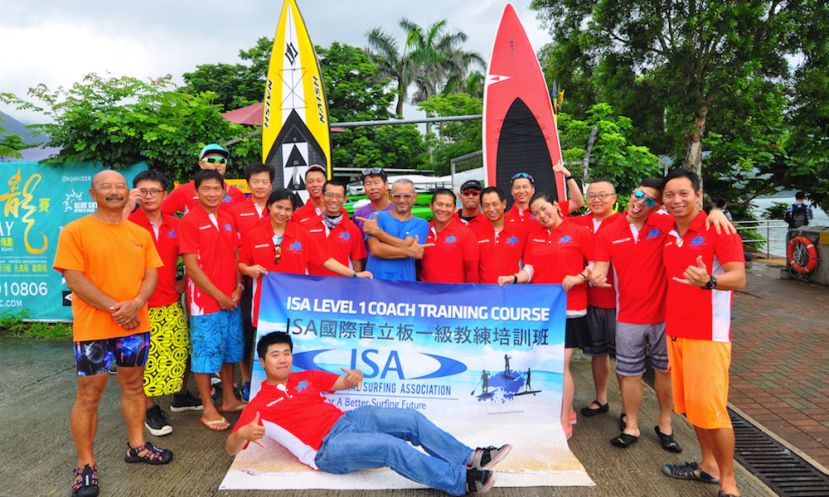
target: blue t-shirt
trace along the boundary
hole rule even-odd
[[[366,269],[371,272],[375,278],[387,280],[404,281],[416,281],[415,258],[385,259],[377,258],[369,253]],[[403,239],[417,236],[419,244],[425,243],[429,232],[429,223],[423,219],[414,217],[405,221],[400,221],[387,211],[380,211],[375,214],[379,228],[390,235]]]

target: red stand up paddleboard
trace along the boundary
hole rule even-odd
[[[509,193],[512,176],[519,172],[529,172],[533,177],[537,193],[550,193],[556,201],[566,199],[564,175],[553,173],[552,166],[562,160],[556,124],[549,93],[540,65],[522,25],[513,7],[508,3],[504,10],[494,43],[484,91],[484,117],[483,158],[486,169],[487,184],[497,186]]]

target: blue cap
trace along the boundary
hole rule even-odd
[[[218,144],[214,143],[207,145],[203,147],[199,155],[200,162],[204,157],[206,155],[210,153],[217,153],[221,155],[226,158],[229,158],[229,152],[224,148]]]

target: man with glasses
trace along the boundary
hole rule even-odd
[[[526,172],[518,172],[511,179],[511,192],[513,199],[513,206],[506,214],[506,222],[511,223],[526,223],[533,220],[529,207],[530,201],[536,193],[533,176]],[[553,172],[563,174],[568,190],[569,200],[559,199],[557,203],[565,217],[584,206],[584,201],[577,182],[560,162],[553,167]]]
[[[174,215],[179,213],[185,214],[198,204],[198,197],[193,180],[176,188],[167,196],[162,205],[162,211],[167,214]],[[199,166],[201,170],[215,170],[224,178],[230,153],[218,144],[212,143],[203,147],[199,155]],[[227,211],[233,205],[244,200],[245,196],[238,188],[226,184],[226,191],[221,200],[220,208]]]
[[[372,214],[372,218],[361,218],[369,250],[367,268],[376,278],[389,280],[416,281],[415,261],[423,258],[424,249],[432,245],[425,244],[429,231],[429,224],[424,220],[413,216],[412,209],[417,196],[414,183],[407,179],[399,179],[392,186],[392,195],[393,209],[389,211],[382,211]]]
[[[292,216],[293,221],[304,224],[310,223],[315,224],[321,220],[324,208],[322,197],[322,188],[327,180],[327,173],[325,168],[320,165],[312,165],[305,171],[305,187],[308,192],[309,197],[303,206],[295,210]]]
[[[589,333],[587,343],[582,344],[582,350],[591,360],[595,391],[595,400],[581,410],[582,416],[589,417],[608,412],[607,392],[610,367],[610,357],[615,357],[616,298],[612,275],[608,276],[609,287],[588,287],[588,307],[586,319]],[[589,184],[586,195],[589,213],[571,218],[573,223],[584,227],[594,234],[594,240],[600,233],[625,217],[622,213],[612,212],[617,199],[614,185],[607,179],[598,179]]]
[[[128,446],[124,459],[128,463],[166,464],[173,458],[172,452],[146,442],[144,434],[145,400],[143,388],[144,370],[150,346],[150,323],[147,303],[155,290],[158,277],[157,269],[163,264],[147,231],[123,218],[123,211],[129,192],[125,178],[116,171],[106,170],[94,175],[89,193],[98,206],[94,213],[71,222],[61,229],[53,268],[62,273],[72,294],[74,356],[76,368],[77,395],[70,416],[70,429],[77,453],[72,492],[74,496],[98,496],[99,486],[93,445],[98,423],[98,405],[107,383],[110,363],[117,361],[117,376],[121,392],[121,411],[127,428]]]
[[[210,376],[220,371],[223,385],[233,385],[234,364],[242,360],[244,345],[242,325],[239,304],[244,286],[236,268],[239,240],[232,216],[220,209],[225,190],[222,175],[215,170],[204,170],[197,173],[194,181],[199,203],[180,221],[180,247],[188,277],[187,295],[189,307],[192,351],[191,364],[203,406],[202,425],[213,431],[225,431],[231,426],[215,407],[210,394]],[[244,406],[236,397],[233,388],[222,388],[222,412],[240,411]]]
[[[318,242],[326,245],[330,256],[345,266],[352,268],[354,272],[361,273],[367,255],[361,231],[342,211],[346,196],[346,188],[344,184],[334,181],[330,181],[323,184],[322,195],[324,208],[321,220],[315,224],[305,223],[311,236],[317,238]],[[312,259],[309,265],[309,274],[325,276],[340,276]]]
[[[480,181],[472,179],[464,182],[460,189],[460,193],[461,209],[455,212],[455,217],[471,228],[476,223],[485,221],[481,213],[480,197],[483,187]]]
[[[363,230],[363,222],[360,218],[369,218],[374,212],[385,211],[390,211],[393,207],[389,196],[389,192],[387,176],[385,172],[381,167],[362,169],[362,181],[365,193],[370,203],[359,208],[354,211],[354,221],[361,231]]]

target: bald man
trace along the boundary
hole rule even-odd
[[[126,462],[143,462],[153,464],[167,464],[172,458],[172,452],[152,445],[144,439],[145,398],[143,388],[143,375],[150,342],[150,324],[147,304],[157,285],[157,268],[163,266],[149,232],[122,217],[129,193],[125,177],[114,171],[106,170],[95,175],[89,193],[98,206],[96,212],[67,224],[60,233],[54,267],[62,273],[72,294],[74,356],[76,365],[77,396],[70,415],[70,428],[78,455],[71,492],[76,496],[94,496],[98,494],[98,478],[93,448],[98,418],[97,407],[106,386],[111,362],[116,360],[118,381],[121,388],[121,410],[127,428],[128,448],[124,457]]]

